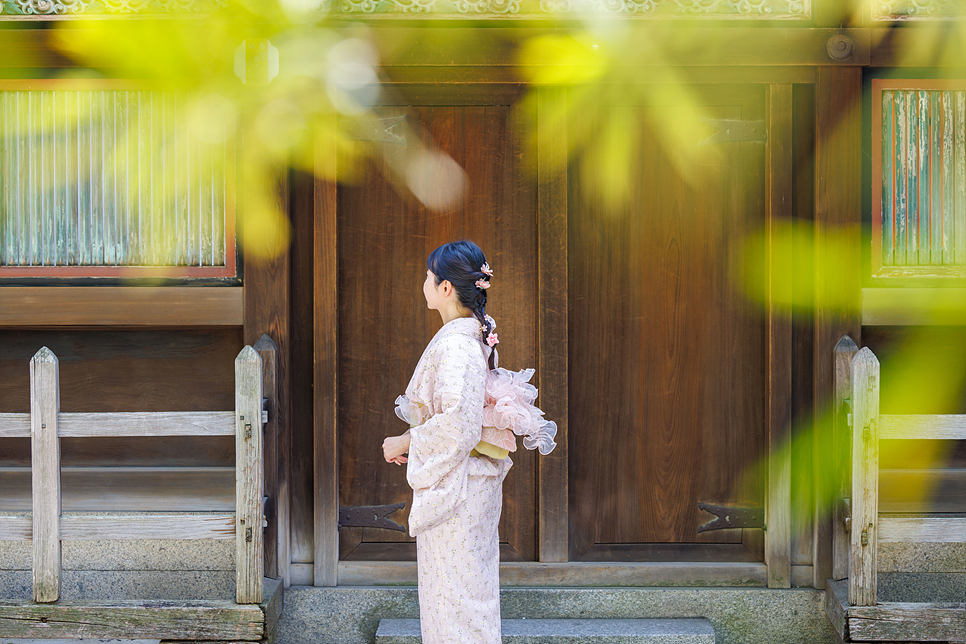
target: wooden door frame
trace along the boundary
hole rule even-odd
[[[765,564],[666,564],[644,563],[587,564],[567,561],[569,547],[567,423],[568,411],[568,200],[566,155],[568,143],[566,136],[537,137],[536,153],[538,278],[539,282],[538,355],[542,404],[549,417],[558,421],[558,447],[552,456],[539,458],[538,473],[537,562],[500,565],[504,584],[591,585],[702,585],[791,587],[792,583],[791,548],[791,458],[787,445],[791,422],[791,324],[789,314],[772,299],[768,311],[768,407],[769,467],[766,501]],[[861,116],[857,125],[833,95],[861,96],[861,67],[771,67],[767,68],[689,68],[685,72],[697,82],[767,84],[766,221],[771,233],[779,219],[792,216],[792,84],[816,84],[815,233],[820,240],[830,227],[861,223]],[[315,560],[311,582],[302,575],[302,581],[322,586],[415,582],[415,562],[338,562],[337,376],[338,358],[337,217],[334,137],[320,137],[316,146],[316,175],[314,201],[314,310]],[[857,319],[834,317],[820,303],[815,313],[815,401],[825,400],[831,383],[831,348],[826,359],[822,350],[828,337],[859,333]],[[830,564],[830,532],[816,509],[814,586]],[[439,71],[418,81],[407,76],[407,86],[423,86],[423,96],[452,96],[452,88],[440,88],[439,83],[458,82],[458,68],[451,77]],[[556,101],[566,99],[563,87],[536,88],[537,132]],[[459,84],[461,103],[489,92],[484,71],[476,68],[477,86]],[[506,79],[506,68],[494,68],[492,79]],[[824,463],[821,450],[816,450],[816,468]],[[856,229],[855,253],[862,251]]]

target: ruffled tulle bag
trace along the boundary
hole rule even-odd
[[[525,449],[537,450],[543,455],[549,454],[556,446],[554,439],[557,432],[556,422],[545,420],[544,412],[534,405],[539,390],[529,382],[536,371],[532,369],[513,371],[498,367],[488,371],[485,391],[481,440],[473,451],[474,455],[485,455],[501,461],[517,448],[516,436],[522,436]],[[397,398],[395,411],[398,417],[412,426],[421,425],[429,419],[431,411],[428,406],[415,403],[404,395]],[[491,330],[496,326],[495,321],[487,315]],[[494,347],[496,334],[491,334],[490,348]]]

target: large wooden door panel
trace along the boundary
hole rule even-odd
[[[338,185],[339,386],[338,447],[340,506],[347,507],[405,502],[408,508],[389,517],[405,525],[412,493],[405,480],[405,468],[384,463],[380,446],[385,436],[402,433],[407,427],[393,414],[393,399],[403,393],[423,349],[441,325],[438,313],[426,309],[421,289],[428,254],[441,243],[469,238],[481,246],[495,272],[487,311],[498,321],[501,365],[514,370],[536,364],[536,239],[533,194],[515,160],[515,112],[509,105],[449,106],[380,107],[383,116],[405,115],[410,129],[428,149],[438,148],[458,163],[466,173],[467,188],[460,201],[442,211],[430,210],[392,180],[391,159],[409,151],[384,147],[350,175],[353,182]],[[533,560],[535,539],[535,463],[534,454],[521,449],[513,455],[514,464],[504,484],[504,506],[500,529],[504,559]],[[413,540],[403,533],[379,529],[345,528],[340,530],[340,559],[361,560],[409,560],[415,558]]]
[[[644,104],[602,107],[590,129],[612,127],[615,118],[637,144],[629,171],[629,197],[612,203],[599,197],[584,159],[595,154],[592,142],[571,165],[569,226],[570,250],[570,489],[571,559],[598,558],[596,551],[623,552],[626,559],[656,557],[654,544],[741,543],[741,530],[697,534],[697,526],[710,518],[697,509],[698,500],[726,505],[763,505],[763,490],[757,478],[746,476],[765,448],[765,368],[764,319],[747,304],[734,282],[742,239],[764,222],[763,141],[698,146],[713,130],[695,122],[687,154],[668,149],[668,138],[657,134],[665,118],[674,118],[680,105]],[[711,118],[751,120],[763,119],[764,93],[755,87],[705,89],[700,111]],[[740,548],[720,547],[721,559],[734,558]]]

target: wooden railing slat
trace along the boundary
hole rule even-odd
[[[170,436],[232,436],[235,431],[234,411],[221,412],[125,412],[95,413],[61,413],[59,417],[60,428],[59,433],[61,437],[147,437]]]
[[[0,541],[20,541],[32,539],[32,517],[28,516],[0,516]]]
[[[33,544],[33,588],[34,602],[48,603],[58,601],[61,583],[61,546],[59,537],[61,508],[60,479],[60,440],[58,435],[59,389],[59,361],[52,351],[43,346],[30,360],[30,384],[33,520],[32,524]]]
[[[82,541],[86,540],[183,539],[187,540],[210,539],[229,539],[235,536],[235,514],[213,514],[211,515],[142,515],[64,516],[61,520],[61,539],[65,541]]]
[[[30,437],[30,413],[0,413],[0,438],[25,438]]]
[[[236,453],[236,602],[240,604],[256,604],[262,601],[262,584],[264,564],[262,513],[264,478],[262,463],[263,433],[261,421],[263,385],[261,373],[262,361],[258,353],[249,345],[241,350],[235,362]]]
[[[959,516],[955,517],[927,516],[929,517],[879,517],[879,542],[924,543],[966,543],[966,517]]]
[[[232,436],[235,430],[234,411],[216,412],[127,412],[59,413],[58,418],[58,436],[63,437],[148,437],[171,436]],[[0,438],[30,437],[30,414],[0,413]]]
[[[60,520],[60,541],[116,540],[157,540],[162,539],[195,540],[208,539],[221,540],[235,538],[235,514],[179,515],[106,515],[74,515],[62,516]],[[32,517],[9,516],[0,518],[0,541],[32,540]]]
[[[939,440],[966,440],[966,415],[881,415],[879,423],[879,440],[894,439]]]
[[[858,349],[856,344],[847,334],[839,340],[834,349],[834,398],[833,421],[833,459],[834,475],[839,486],[836,505],[833,510],[832,561],[832,579],[839,580],[847,578],[850,540],[845,524],[847,508],[844,500],[851,496],[851,472],[848,466],[851,443],[851,438],[846,419],[848,411],[845,401],[851,397],[851,362]]]
[[[853,606],[870,606],[876,603],[876,546],[878,514],[878,432],[880,368],[878,360],[867,346],[860,350],[853,359],[851,363],[853,419],[852,448],[852,480],[849,589],[849,604]]]

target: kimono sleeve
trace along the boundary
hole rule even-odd
[[[437,346],[432,367],[435,371],[432,406],[434,414],[425,423],[410,429],[411,439],[407,480],[414,490],[443,486],[449,488],[446,492],[460,494],[464,481],[448,480],[465,468],[471,451],[479,441],[481,436],[485,381],[487,368],[479,342],[467,336],[451,336],[442,340]]]

